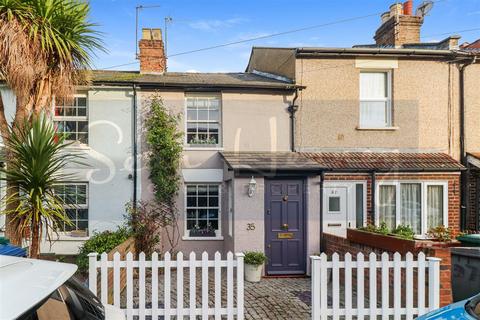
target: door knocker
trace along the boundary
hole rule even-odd
[[[288,195],[284,195],[286,196],[283,196],[282,200],[284,201],[288,201]]]

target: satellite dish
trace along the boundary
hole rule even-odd
[[[419,16],[424,17],[430,12],[433,7],[434,3],[433,1],[425,1],[417,8],[416,12],[416,16]]]

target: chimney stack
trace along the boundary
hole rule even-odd
[[[166,70],[166,58],[164,50],[164,42],[163,44],[161,29],[157,28],[157,29],[144,28],[142,31],[142,38],[139,42],[139,47],[140,73],[164,73]]]
[[[376,32],[374,38],[377,45],[384,46],[392,46],[398,48],[405,44],[420,43],[420,33],[423,22],[423,17],[413,15],[413,0],[409,0],[404,3],[396,3],[390,6],[390,11],[381,15],[382,24]]]

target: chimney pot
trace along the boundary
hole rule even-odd
[[[142,38],[139,42],[139,46],[140,52],[139,56],[140,64],[140,73],[164,73],[166,70],[166,59],[162,37],[161,29],[157,28],[156,29],[144,28],[142,31]]]
[[[382,24],[386,22],[390,17],[390,13],[389,11],[384,13],[381,16],[381,20]]]
[[[403,14],[403,5],[400,3],[396,3],[390,6],[390,17],[401,15]]]
[[[403,8],[403,14],[406,15],[413,15],[413,0],[409,0],[405,2],[404,1]]]

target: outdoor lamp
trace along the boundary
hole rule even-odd
[[[256,184],[257,184],[253,176],[252,176],[249,182],[248,187],[248,195],[249,197],[253,197],[256,191]]]

